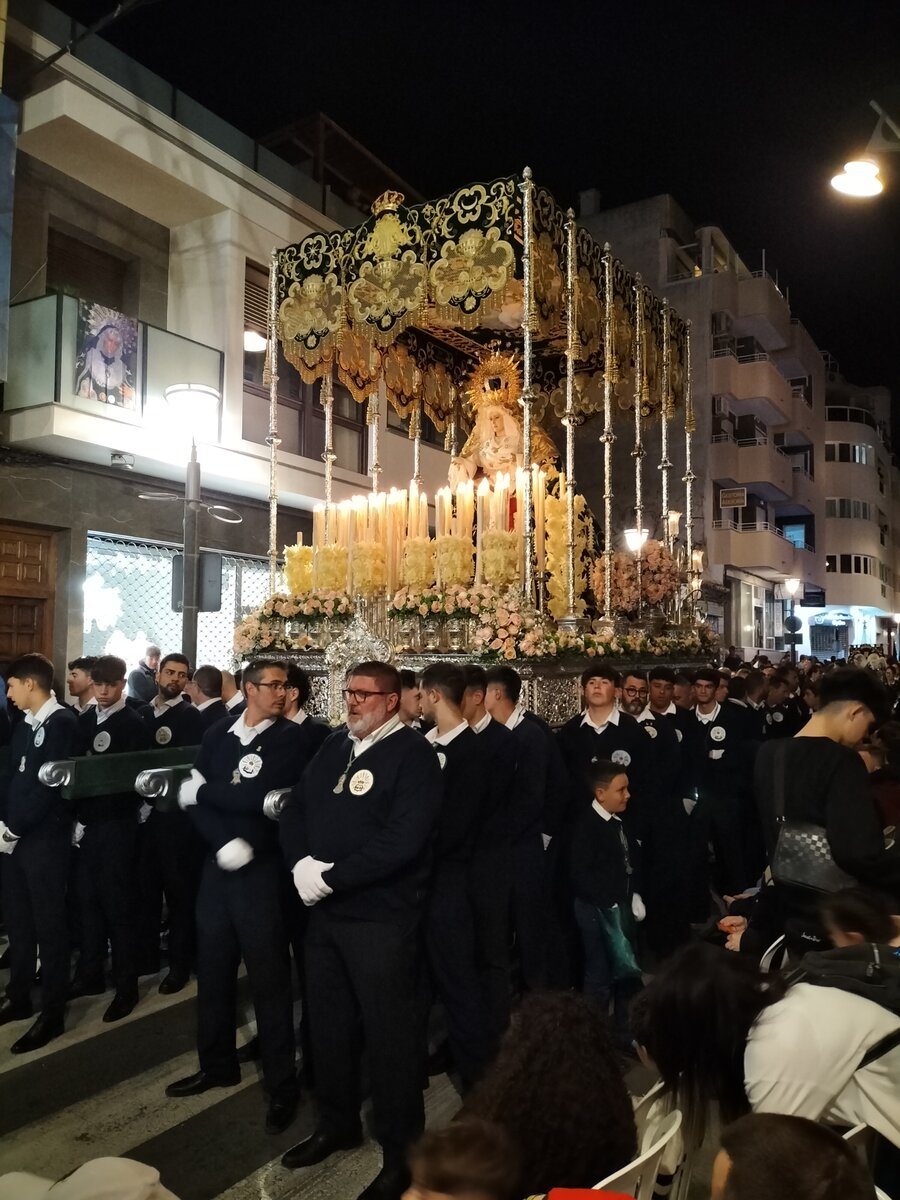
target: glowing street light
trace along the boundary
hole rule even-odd
[[[844,195],[855,198],[869,198],[879,195],[885,188],[879,176],[880,166],[876,156],[881,153],[900,151],[900,128],[873,99],[869,105],[876,113],[878,118],[873,132],[865,148],[864,155],[846,162],[842,172],[832,177],[831,182],[832,188]]]

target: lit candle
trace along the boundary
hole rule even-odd
[[[418,536],[418,523],[419,519],[418,512],[419,508],[418,495],[418,486],[415,480],[411,480],[409,491],[408,514],[408,532],[407,537],[412,538]]]
[[[418,536],[424,539],[428,539],[429,535],[428,505],[427,495],[423,492],[418,496],[419,506],[419,521]]]
[[[476,495],[475,525],[476,541],[476,583],[482,583],[482,542],[487,504],[490,496],[490,482],[484,477],[479,484]]]
[[[324,506],[320,504],[316,504],[313,510],[313,544],[316,549],[320,548],[324,543]],[[302,534],[298,534],[298,543],[302,537]]]
[[[536,473],[535,500],[535,543],[538,578],[542,577],[545,567],[545,500],[546,476],[543,470],[537,468]]]

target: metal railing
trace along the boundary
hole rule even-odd
[[[726,530],[739,533],[756,532],[770,532],[789,542],[782,530],[768,522],[759,521],[755,522],[737,522],[720,519],[712,522],[713,529]]]

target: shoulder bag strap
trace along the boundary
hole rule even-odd
[[[779,739],[776,744],[773,755],[774,779],[774,806],[776,819],[779,824],[783,822],[785,814],[786,776],[786,752],[789,739]]]

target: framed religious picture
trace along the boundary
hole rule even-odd
[[[74,390],[77,396],[126,409],[136,409],[135,377],[138,331],[137,321],[107,307],[81,300],[78,309],[77,340],[79,351],[75,367]]]

